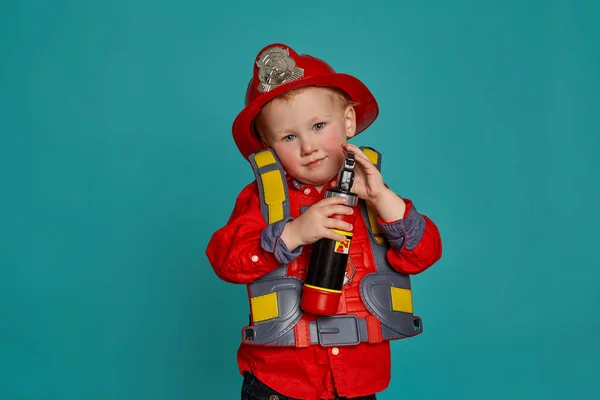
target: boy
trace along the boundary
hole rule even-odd
[[[390,381],[390,340],[411,337],[422,331],[420,318],[413,316],[409,276],[424,271],[441,258],[441,240],[437,227],[429,218],[418,213],[411,201],[397,195],[385,185],[379,169],[381,156],[371,148],[362,150],[346,141],[367,128],[378,116],[378,104],[364,84],[352,76],[337,73],[321,59],[299,54],[285,44],[274,44],[261,49],[255,61],[253,75],[246,92],[246,105],[233,122],[233,137],[242,155],[250,161],[258,178],[241,191],[228,223],[214,234],[207,248],[207,256],[217,276],[228,282],[248,285],[251,323],[242,330],[242,342],[238,351],[239,371],[244,376],[242,399],[280,400],[293,399],[375,399],[375,394],[385,389]],[[353,232],[343,289],[337,315],[321,316],[302,311],[300,300],[312,244],[322,238],[344,242],[347,238],[335,230]],[[360,197],[360,207],[347,207],[342,196],[324,199],[325,188],[336,186],[338,176],[348,152],[354,153],[356,175],[351,191]],[[355,213],[354,225],[330,217]]]

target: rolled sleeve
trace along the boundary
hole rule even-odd
[[[400,250],[404,244],[408,250],[414,249],[419,243],[425,230],[426,223],[422,215],[419,214],[413,204],[410,204],[404,219],[397,220],[389,223],[384,222],[381,218],[378,217],[378,221],[386,236],[391,246]]]
[[[288,264],[297,258],[302,253],[302,246],[300,246],[293,251],[290,250],[281,238],[285,225],[294,219],[291,217],[278,221],[267,226],[261,233],[261,248],[266,251],[273,253],[276,259],[283,264]]]

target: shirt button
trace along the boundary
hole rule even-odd
[[[279,400],[279,396],[275,395],[271,395],[269,398],[269,400]]]
[[[307,196],[310,192],[310,188],[305,188],[304,190],[304,194],[307,194]]]
[[[339,349],[337,347],[333,347],[332,350],[332,354],[334,355],[338,355],[339,353]]]
[[[330,185],[333,187],[337,186],[336,185],[336,182],[334,181],[332,181]]]
[[[251,258],[251,259],[253,262],[257,262],[259,258],[257,255],[253,255]]]

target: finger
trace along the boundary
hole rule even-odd
[[[343,205],[333,205],[324,209],[324,215],[328,217],[332,215],[349,215],[353,214],[354,211],[352,207]]]
[[[345,204],[347,199],[343,196],[334,196],[336,197],[332,197],[321,200],[316,204],[318,204],[323,207],[327,207],[333,205]]]
[[[326,229],[326,232],[323,233],[323,237],[327,238],[334,241],[343,242],[347,239],[345,235],[342,234],[330,229]]]
[[[362,153],[362,150],[357,146],[351,143],[347,142],[343,144],[344,146],[344,147],[357,150],[357,151]]]
[[[358,156],[354,158],[367,161],[368,163],[372,165],[372,163],[368,156],[363,152],[362,151],[359,153],[357,153]]]
[[[374,169],[376,169],[375,167],[369,159],[365,156],[366,157],[355,157],[355,160],[360,164],[358,165],[366,171],[364,172],[373,172]]]
[[[348,143],[345,149],[349,152],[349,151],[353,152],[355,157],[353,158],[358,161],[363,161],[361,160],[367,161],[372,164],[366,154],[356,146],[349,144]]]
[[[338,230],[341,232],[352,232],[353,228],[352,224],[345,221],[339,220],[337,219],[329,218],[325,225],[326,228]]]
[[[368,158],[364,152],[357,146],[350,143],[345,143],[345,149],[354,153],[355,155],[360,157],[360,156]]]

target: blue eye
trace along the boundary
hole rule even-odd
[[[317,130],[322,130],[325,126],[325,124],[323,123],[318,123],[313,126],[313,129],[319,131]]]
[[[295,135],[288,135],[283,138],[283,141],[287,142],[292,141],[295,137]]]

